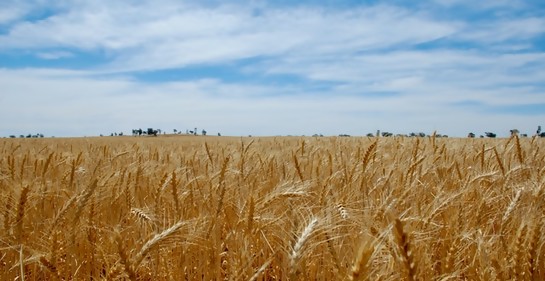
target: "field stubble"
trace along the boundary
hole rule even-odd
[[[114,138],[41,139],[0,139],[0,280],[11,280],[303,280],[545,280],[543,238],[545,156],[542,138],[483,139],[395,138],[303,138],[289,137],[267,138],[192,137],[150,138],[118,137]]]

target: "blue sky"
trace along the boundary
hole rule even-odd
[[[513,128],[532,135],[538,125],[545,125],[545,1],[479,1],[457,0],[391,1],[183,1],[168,0],[148,1],[122,0],[113,2],[104,0],[88,1],[3,0],[0,5],[0,136],[40,133],[50,136],[89,136],[152,127],[167,131],[205,128],[210,134],[237,135],[336,135],[340,134],[363,135],[378,130],[402,133],[435,131],[452,136],[466,136],[469,131],[479,135],[491,130],[504,137]]]

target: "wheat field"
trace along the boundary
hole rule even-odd
[[[331,137],[286,137],[252,138],[185,136],[131,137],[31,139],[0,139],[0,280],[545,280],[543,238],[545,203],[545,163],[544,140],[537,138],[480,139]]]

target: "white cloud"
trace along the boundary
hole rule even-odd
[[[64,51],[54,51],[52,52],[39,52],[35,55],[38,57],[47,60],[55,60],[65,58],[69,58],[74,56],[72,53]]]
[[[505,19],[490,21],[486,21],[483,23],[477,23],[470,25],[468,25],[464,32],[460,33],[457,37],[464,40],[468,40],[476,42],[488,44],[511,40],[525,40],[545,33],[545,19],[543,18],[529,17],[531,18],[511,19]]]
[[[20,1],[14,0],[4,0],[0,2],[0,26],[3,25],[9,24],[16,21],[20,20],[27,14],[32,10],[32,4],[27,2]]]
[[[254,15],[252,7],[235,6],[199,7],[189,9],[186,5],[167,2],[165,6],[145,4],[139,5],[116,4],[105,7],[98,5],[75,7],[65,13],[58,14],[38,22],[26,22],[15,25],[8,34],[0,37],[0,48],[68,47],[89,50],[106,50],[115,54],[113,66],[127,70],[157,69],[179,67],[200,63],[218,63],[258,56],[276,56],[288,53],[322,55],[361,51],[400,44],[414,44],[428,41],[451,35],[459,27],[427,18],[405,9],[391,6],[378,6],[355,9],[351,11],[336,10],[328,11],[320,8],[272,9],[264,11],[259,16]]]
[[[20,17],[22,13],[22,11],[18,9],[14,8],[8,8],[4,9],[0,9],[0,24],[3,24],[8,23]]]
[[[433,0],[431,1],[447,7],[458,6],[464,6],[469,7],[473,9],[484,10],[499,8],[514,9],[520,9],[526,7],[527,3],[523,0],[506,0],[484,1],[460,0]]]
[[[247,5],[236,3],[211,5],[165,0],[150,3],[95,1],[57,1],[53,15],[32,21],[21,21],[21,15],[32,12],[11,4],[11,11],[0,13],[0,24],[9,22],[7,31],[0,36],[0,52],[22,51],[47,60],[66,58],[77,61],[79,53],[103,54],[104,58],[83,72],[58,69],[0,69],[0,82],[2,86],[0,120],[15,120],[0,125],[0,134],[25,133],[42,130],[47,134],[66,135],[99,134],[145,126],[184,130],[197,127],[229,134],[364,134],[379,129],[403,133],[436,129],[442,132],[462,136],[469,130],[501,130],[507,124],[512,127],[534,126],[544,114],[513,116],[490,110],[516,105],[545,104],[545,98],[541,81],[545,81],[545,54],[533,46],[532,40],[544,33],[545,21],[537,16],[493,16],[472,23],[463,18],[437,16],[432,8],[417,9],[390,5],[358,6],[348,9],[328,9],[317,5],[279,6],[255,2]],[[245,78],[233,81],[212,74],[184,81],[147,83],[132,76],[136,70],[141,72],[177,68],[227,65],[249,57],[252,61],[239,70]],[[445,8],[469,4],[464,0],[439,0]],[[294,83],[274,82],[276,76],[294,77]],[[477,9],[500,9],[504,13],[509,3],[502,1],[501,8],[481,5]],[[431,49],[415,47],[422,43],[433,45]],[[39,1],[34,3],[39,7],[48,3]]]
[[[451,98],[456,99],[465,94],[470,95],[476,91],[491,90],[501,87],[512,86],[516,88],[542,80],[545,71],[528,66],[532,64],[537,66],[545,64],[545,54],[537,53],[499,55],[489,54],[480,52],[444,51],[397,51],[385,53],[361,55],[357,57],[335,58],[327,58],[321,61],[310,58],[289,58],[285,60],[269,62],[261,68],[272,75],[286,73],[290,73],[316,80],[323,80],[334,81],[354,86],[354,93],[377,92],[396,92],[416,95],[424,95],[428,98],[448,92],[455,91],[460,92]]]

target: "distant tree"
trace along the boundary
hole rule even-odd
[[[155,130],[152,128],[148,128],[146,133],[148,133],[146,134],[150,136],[152,135],[157,136],[157,135],[159,132],[159,130],[155,129]]]
[[[219,133],[216,135],[221,136],[221,133],[217,132]]]
[[[135,136],[141,136],[142,134],[142,130],[141,128],[139,129],[132,129],[132,135]]]
[[[16,138],[16,136],[15,135],[11,135],[8,137],[12,138]]]
[[[491,132],[485,132],[485,135],[490,138],[495,138],[496,136],[496,134]]]
[[[202,131],[202,135],[205,136],[206,136],[207,132],[207,131],[203,129]]]
[[[176,134],[178,132],[177,129],[173,129],[174,134]]]
[[[542,132],[541,130],[541,126],[538,126],[538,128],[536,132],[536,135],[540,137],[545,137],[545,132]]]
[[[472,132],[471,131],[468,135],[468,138],[475,138],[475,134]]]

